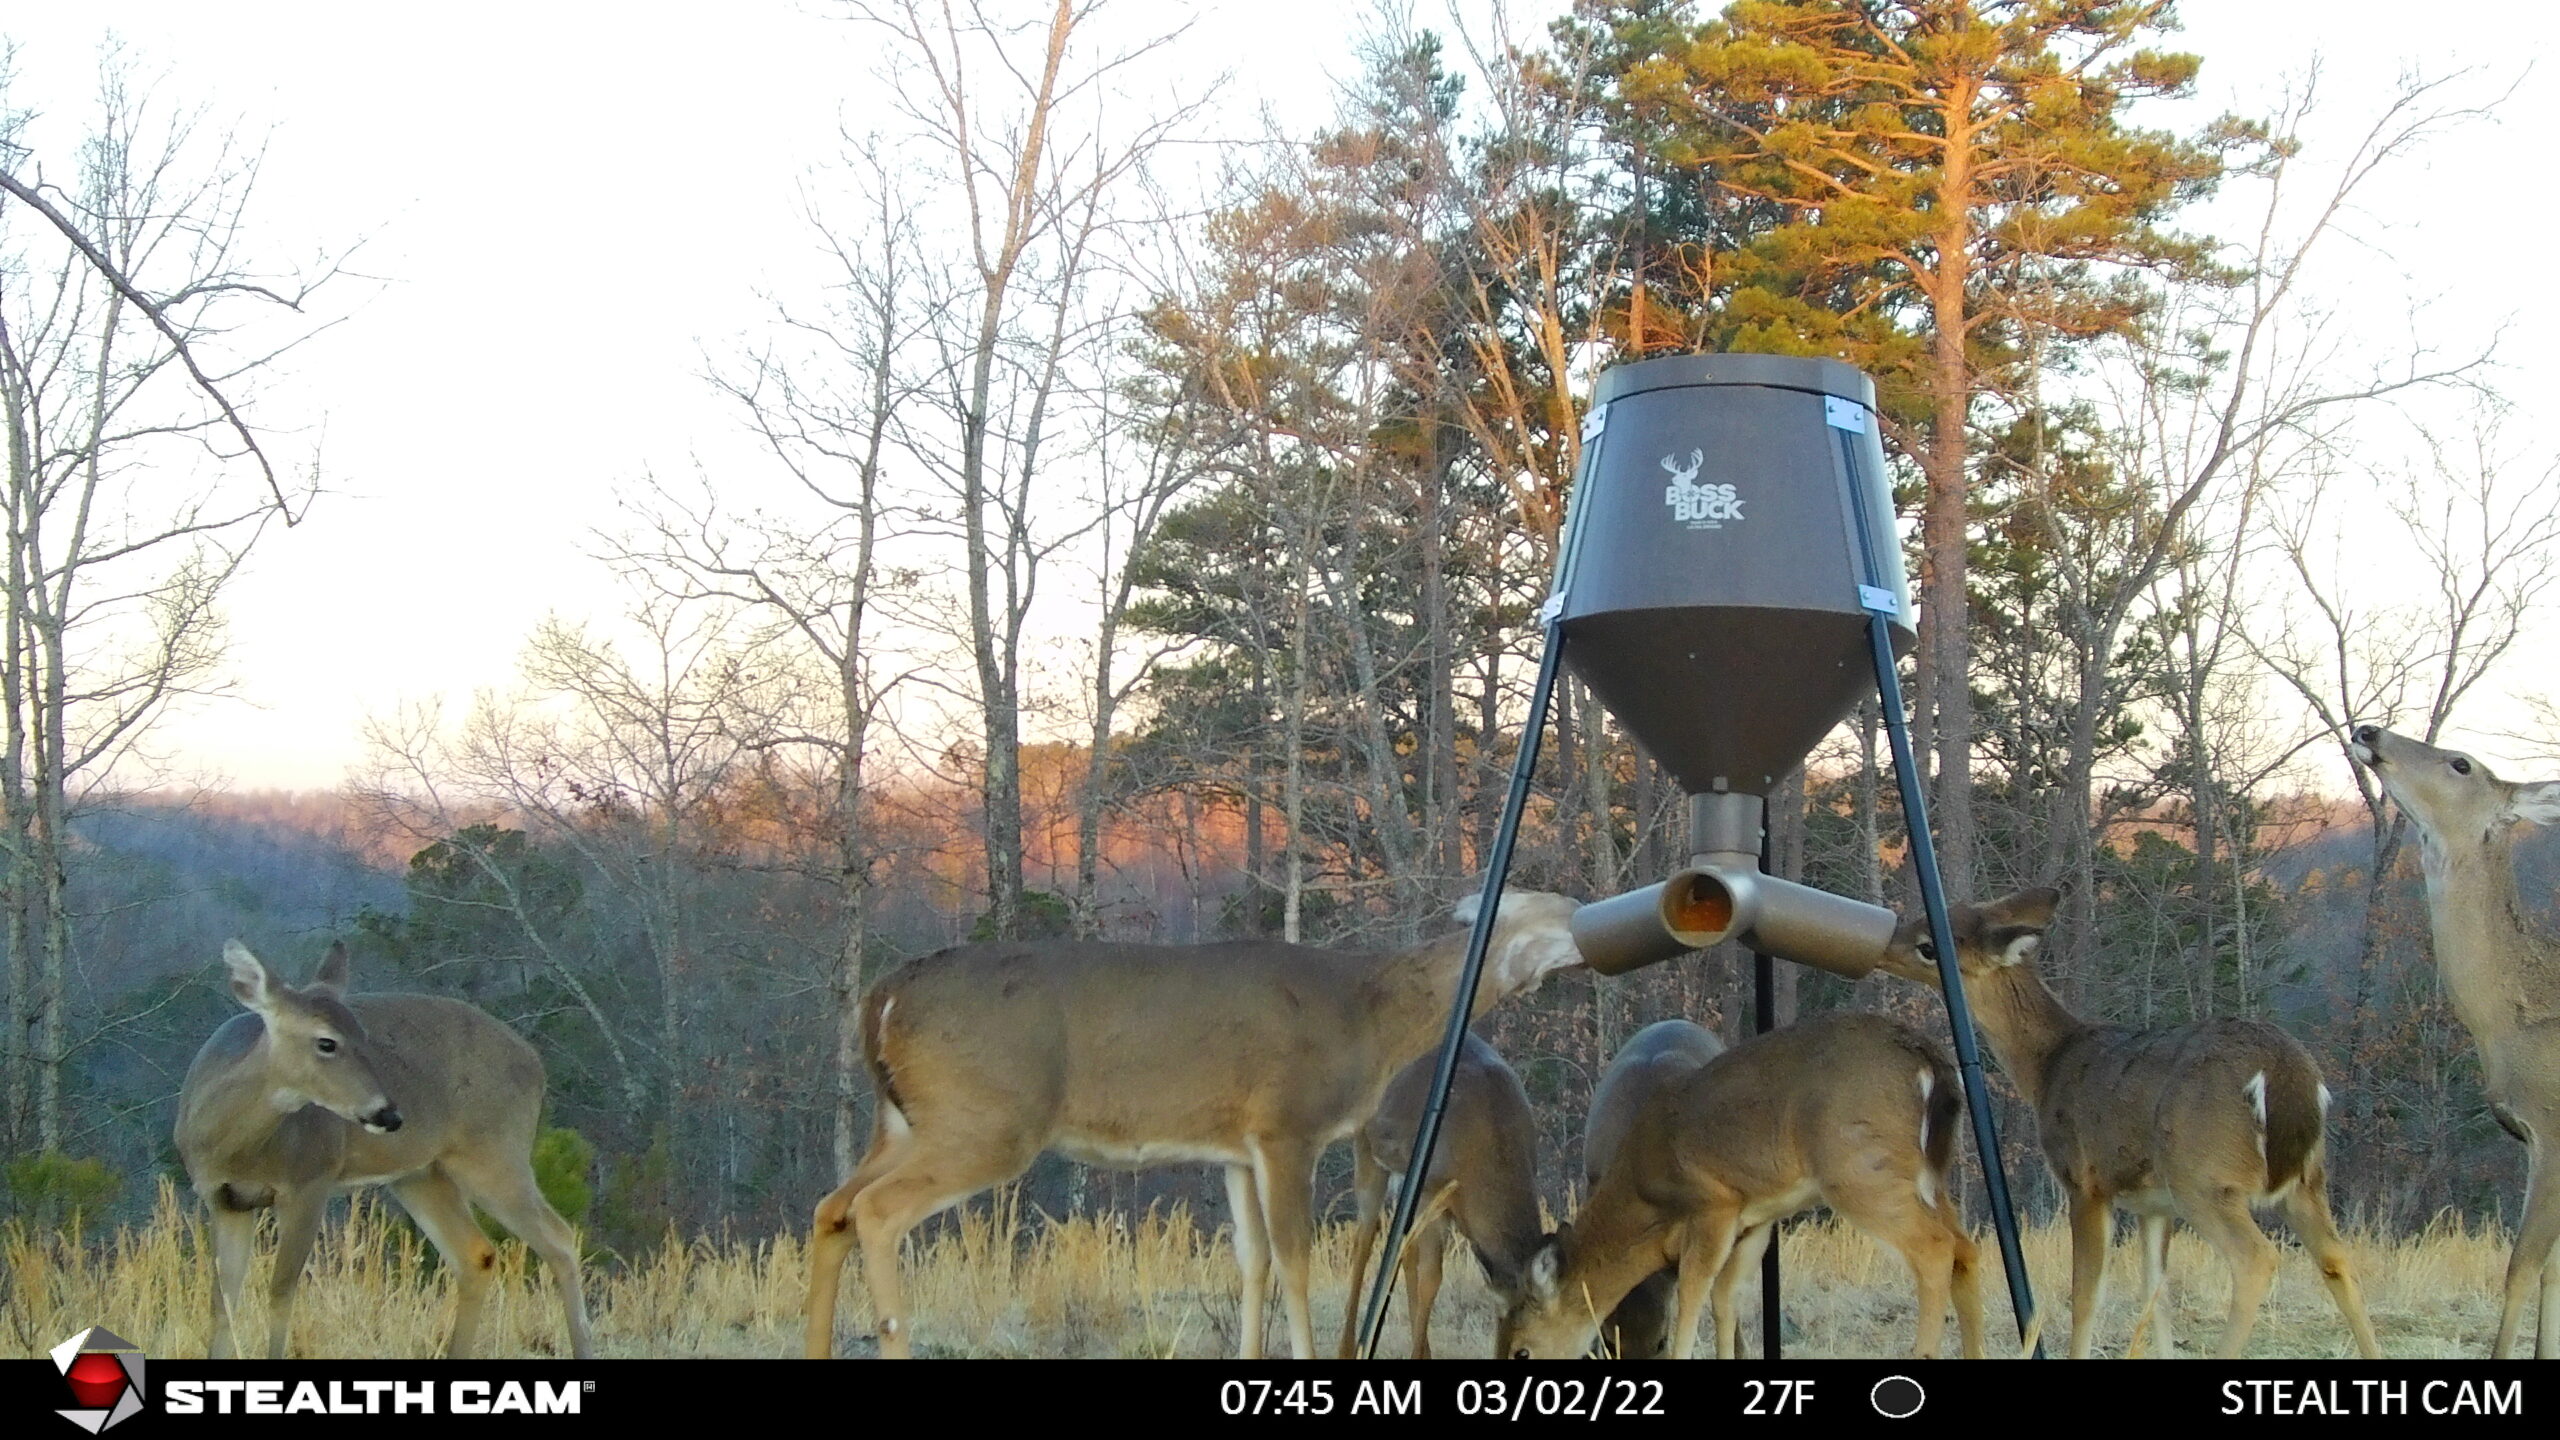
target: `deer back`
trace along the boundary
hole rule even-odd
[[[1596,1184],[1621,1148],[1634,1121],[1666,1084],[1688,1075],[1725,1051],[1721,1040],[1704,1027],[1683,1019],[1670,1019],[1643,1028],[1622,1046],[1594,1089],[1585,1131],[1583,1151],[1586,1182]]]

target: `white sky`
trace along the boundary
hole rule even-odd
[[[276,253],[295,255],[370,236],[358,266],[390,283],[267,389],[290,412],[325,425],[328,494],[300,528],[270,536],[230,596],[231,660],[241,696],[175,718],[163,734],[191,769],[244,786],[328,787],[358,758],[360,720],[406,701],[508,684],[519,645],[545,611],[584,617],[613,605],[588,532],[614,520],[613,495],[648,468],[673,477],[737,442],[733,421],[699,379],[702,359],[763,322],[759,291],[789,291],[811,272],[794,183],[836,154],[839,108],[861,129],[881,101],[868,73],[877,42],[824,3],[736,0],[716,6],[452,3],[427,9],[297,3],[93,3],[15,7],[0,29],[19,44],[20,99],[77,109],[99,35],[112,29],[166,68],[171,92],[273,132],[254,226]],[[2353,289],[2376,300],[2379,342],[2397,334],[2409,294],[2451,335],[2482,334],[2511,318],[2512,393],[2539,398],[2555,370],[2525,340],[2560,328],[2538,249],[2547,151],[2554,78],[2548,65],[2526,78],[2502,124],[2480,128],[2375,198]],[[2347,121],[2404,66],[2482,65],[2503,85],[2549,49],[2538,26],[2466,24],[2417,33],[2406,4],[2200,0],[2176,43],[2203,54],[2205,106],[2254,110],[2319,47],[2334,118]],[[1348,75],[1367,0],[1211,1],[1173,62],[1195,81],[1228,72],[1211,128],[1251,136],[1267,103],[1299,134],[1327,114],[1333,78]],[[2560,647],[2543,644],[2517,674],[2549,674]]]

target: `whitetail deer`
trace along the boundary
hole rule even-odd
[[[873,1141],[854,1174],[815,1209],[804,1346],[812,1358],[831,1354],[840,1272],[858,1240],[885,1357],[911,1353],[897,1258],[901,1238],[923,1218],[1022,1173],[1045,1148],[1086,1164],[1133,1168],[1183,1162],[1223,1164],[1243,1285],[1241,1354],[1259,1358],[1270,1261],[1276,1256],[1294,1356],[1314,1356],[1308,1293],[1315,1160],[1374,1113],[1390,1077],[1433,1045],[1445,1024],[1468,937],[1461,932],[1394,954],[1343,953],[1260,940],[1176,947],[1092,942],[991,943],[957,947],[911,961],[876,984],[863,999],[860,1036],[877,1095]],[[1502,896],[1475,1013],[1581,961],[1568,930],[1574,900],[1517,890]],[[1472,897],[1457,910],[1462,923],[1473,917]]]
[[[2277,1264],[2277,1247],[2262,1232],[2252,1210],[2281,1204],[2316,1263],[2363,1356],[2380,1356],[2351,1262],[2328,1205],[2324,1134],[2329,1095],[2311,1056],[2295,1039],[2263,1021],[2220,1019],[2149,1031],[2091,1024],[2068,1012],[2030,963],[2051,923],[2059,892],[2033,888],[1981,906],[1956,905],[1950,918],[1966,992],[1981,1031],[2037,1115],[2041,1146],[2070,1206],[2073,1263],[2071,1357],[2089,1356],[2117,1206],[2137,1216],[2146,1272],[2129,1355],[2139,1355],[2147,1320],[2163,1357],[2173,1352],[2169,1310],[2162,1302],[2171,1220],[2182,1217],[2229,1261],[2234,1280],[2219,1354],[2232,1359],[2244,1350]],[[1927,921],[1910,916],[1900,926],[1881,968],[1934,988],[1940,979]]]
[[[2516,879],[2513,851],[2520,823],[2560,824],[2560,783],[2502,781],[2475,759],[2367,725],[2355,728],[2349,748],[2419,831],[2435,964],[2451,1005],[2479,1048],[2486,1096],[2497,1122],[2528,1147],[2524,1209],[2507,1270],[2495,1357],[2514,1356],[2527,1298],[2539,1279],[2536,1358],[2560,1358],[2560,1148],[2560,940],[2531,922]]]
[[[541,1195],[530,1165],[546,1080],[533,1047],[495,1019],[462,1002],[427,995],[345,993],[349,966],[344,945],[333,946],[309,986],[294,990],[235,939],[224,949],[232,993],[248,1011],[223,1024],[199,1051],[181,1087],[175,1140],[192,1185],[208,1206],[216,1259],[212,1358],[236,1355],[236,1325],[260,1208],[275,1210],[279,1243],[270,1290],[268,1358],[284,1358],[295,1292],[332,1192],[384,1184],[434,1243],[454,1275],[458,1301],[445,1353],[457,1359],[471,1355],[496,1252],[471,1212],[472,1201],[528,1243],[548,1267],[565,1310],[572,1352],[588,1359],[592,1347],[574,1231]]]
[[[1536,1128],[1526,1092],[1516,1074],[1489,1044],[1470,1031],[1464,1041],[1433,1158],[1399,1267],[1408,1305],[1414,1359],[1431,1359],[1429,1323],[1441,1282],[1447,1231],[1452,1225],[1469,1242],[1505,1314],[1518,1290],[1521,1267],[1543,1236],[1536,1186]],[[1436,1065],[1436,1051],[1413,1060],[1391,1080],[1375,1114],[1354,1133],[1355,1193],[1358,1207],[1351,1270],[1353,1282],[1338,1354],[1354,1359],[1364,1280],[1391,1177],[1410,1183],[1411,1148]],[[1495,1355],[1505,1354],[1506,1335],[1497,1324]]]
[[[1534,1253],[1510,1327],[1513,1358],[1572,1357],[1588,1352],[1608,1316],[1638,1283],[1668,1265],[1677,1274],[1670,1354],[1687,1359],[1711,1284],[1718,1356],[1732,1359],[1736,1350],[1736,1290],[1774,1224],[1819,1202],[1898,1251],[1913,1268],[1918,1298],[1916,1354],[1935,1356],[1952,1296],[1966,1357],[1982,1353],[1978,1256],[1956,1210],[1947,1175],[1956,1147],[1961,1097],[1954,1069],[1936,1044],[1908,1025],[1876,1015],[1841,1012],[1758,1036],[1661,1085],[1638,1111],[1583,1211]]]
[[[1636,1033],[1621,1047],[1593,1091],[1584,1137],[1584,1168],[1588,1188],[1595,1192],[1619,1153],[1638,1116],[1664,1086],[1687,1075],[1722,1053],[1725,1047],[1711,1031],[1684,1019],[1657,1022]],[[1601,1328],[1600,1351],[1611,1358],[1651,1359],[1669,1349],[1676,1272],[1666,1266],[1637,1283],[1617,1305]],[[1757,1265],[1769,1233],[1761,1229],[1738,1243],[1735,1262],[1746,1272]]]

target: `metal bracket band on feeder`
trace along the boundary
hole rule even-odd
[[[1615,975],[1733,938],[1752,949],[1855,979],[1878,964],[1898,922],[1893,912],[1766,874],[1764,795],[1864,698],[1881,694],[1924,901],[1942,960],[1944,999],[2020,1333],[2030,1330],[2033,1303],[1954,953],[1893,662],[1916,641],[1867,376],[1839,362],[1759,355],[1698,355],[1638,361],[1605,372],[1596,389],[1554,585],[1540,615],[1548,644],[1488,871],[1466,971],[1408,1168],[1426,1174],[1491,915],[1505,877],[1559,661],[1582,678],[1625,729],[1690,792],[1690,864],[1657,885],[1585,906],[1574,918],[1574,941],[1594,970]],[[1363,1320],[1361,1353],[1371,1353],[1414,1206],[1401,1194]]]

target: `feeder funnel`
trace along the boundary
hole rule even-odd
[[[1875,687],[1862,585],[1890,607],[1896,653],[1907,653],[1915,639],[1868,377],[1838,361],[1759,355],[1688,355],[1640,361],[1609,369],[1597,383],[1555,597],[1567,666],[1584,680],[1632,736],[1691,793],[1733,791],[1763,795]]]
[[[1576,943],[1593,969],[1615,974],[1727,939],[1853,978],[1875,967],[1895,926],[1891,912],[1760,873],[1761,797],[1877,685],[1871,616],[1884,615],[1897,653],[1915,640],[1869,379],[1832,360],[1753,355],[1692,355],[1616,366],[1599,378],[1552,607],[1565,662],[1690,794],[1692,865],[1664,883],[1589,906],[1575,920]]]

